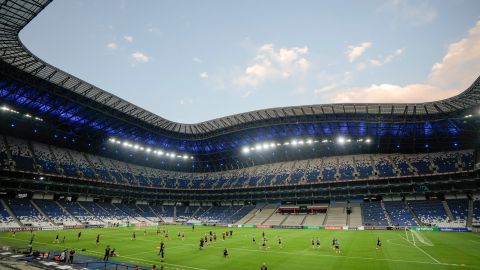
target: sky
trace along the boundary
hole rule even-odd
[[[161,0],[55,0],[20,33],[20,39],[30,51],[47,62],[96,86],[171,121],[186,123],[197,123],[229,115],[267,108],[332,103],[425,102],[451,97],[465,90],[480,74],[480,0],[436,1],[408,0],[374,1],[321,1],[249,0],[235,1],[213,0],[185,1]]]

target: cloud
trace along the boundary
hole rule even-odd
[[[132,43],[133,41],[133,37],[131,36],[124,36],[124,38],[128,43]]]
[[[354,46],[352,45],[348,47],[348,50],[344,53],[346,54],[349,61],[352,62],[353,62],[359,57],[369,48],[373,45],[372,44],[371,42],[364,42],[357,46]]]
[[[198,63],[202,63],[202,60],[200,58],[196,57],[195,57],[191,60],[194,62]]]
[[[458,93],[457,90],[450,89],[446,90],[438,87],[426,84],[414,84],[403,86],[388,84],[372,84],[371,86],[364,88],[353,88],[337,93],[333,93],[330,97],[330,101],[334,103],[397,103],[420,102],[434,101],[450,97]]]
[[[391,84],[373,84],[367,87],[350,88],[339,92],[333,93],[328,97],[331,102],[339,103],[352,102],[420,102],[433,101],[448,98],[458,94],[465,90],[476,78],[480,69],[480,21],[478,21],[473,28],[470,29],[467,36],[457,42],[450,44],[446,53],[441,62],[435,63],[432,67],[431,71],[425,83],[410,84],[403,86]],[[384,61],[389,60],[386,57]]]
[[[447,52],[441,61],[433,65],[429,78],[430,82],[442,87],[449,88],[467,88],[477,76],[480,69],[480,21],[477,21],[474,27],[468,31],[468,36],[456,42],[449,45]]]
[[[199,74],[200,78],[204,79],[208,79],[208,77],[209,77],[207,72],[203,72]]]
[[[147,63],[150,59],[147,55],[141,52],[138,51],[131,54],[131,58],[136,62],[141,63]]]
[[[357,70],[363,70],[369,67],[379,67],[389,63],[403,54],[403,49],[397,49],[392,53],[384,57],[380,57],[372,59],[368,59],[367,61],[357,63],[356,66]]]
[[[310,63],[305,57],[308,53],[308,47],[281,48],[277,50],[275,49],[273,44],[263,44],[257,51],[251,65],[244,68],[241,75],[234,79],[234,83],[238,86],[243,87],[256,87],[263,82],[290,78],[293,76],[306,73],[310,67]]]
[[[109,49],[114,50],[118,48],[118,45],[116,43],[112,42],[113,43],[109,43],[105,46]]]

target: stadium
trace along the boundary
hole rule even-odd
[[[20,41],[19,33],[50,4],[50,0],[0,0],[0,221],[0,269],[152,269],[152,264],[158,269],[405,269],[480,269],[480,180],[479,175],[480,77],[458,95],[435,101],[416,103],[339,103],[271,108],[230,115],[194,124],[184,124],[168,120],[45,62],[33,53]],[[113,250],[105,257],[107,246]]]

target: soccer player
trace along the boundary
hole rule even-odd
[[[340,252],[340,247],[338,239],[335,239],[335,248],[336,254],[340,254],[341,250]]]
[[[261,270],[268,270],[266,264],[267,263],[263,263],[260,269]]]
[[[225,236],[226,238],[225,232],[222,232],[222,240],[225,241]]]
[[[178,231],[177,236],[177,237],[179,240],[181,235],[180,231]]]
[[[210,244],[212,244],[213,240],[213,235],[211,235],[209,236]]]
[[[378,236],[377,241],[376,248],[377,250],[381,248],[381,241]]]
[[[316,241],[317,248],[320,248],[320,241],[318,237],[317,236]]]
[[[262,234],[262,238],[265,238],[265,232],[263,230]]]
[[[80,232],[79,231],[77,235],[77,239],[78,241],[81,237],[81,233],[82,235],[81,231]]]
[[[195,226],[196,225],[192,224],[192,231],[195,231]]]
[[[137,233],[133,232],[131,240],[132,240],[132,241],[136,239],[136,234]]]
[[[263,249],[267,249],[268,248],[267,243],[267,239],[265,238],[263,238],[262,247]]]
[[[215,231],[213,234],[213,239],[216,244],[216,242],[217,236]]]
[[[204,240],[202,237],[200,240],[199,249],[202,250],[204,246]]]
[[[147,232],[146,227],[144,230],[144,236],[146,236]]]
[[[315,240],[313,237],[311,241],[312,248],[316,247],[315,246]]]
[[[332,240],[332,249],[336,249],[335,248],[336,239],[334,237]]]
[[[160,245],[159,254],[161,257],[161,261],[163,262],[164,257],[165,247],[163,241],[161,241]]]
[[[224,248],[223,254],[224,258],[227,258],[228,256],[228,252],[227,248]]]
[[[256,244],[256,239],[254,234],[252,237],[252,243],[255,244]]]
[[[56,237],[54,243],[57,243],[58,245],[59,241],[59,235],[57,232]]]
[[[108,261],[110,254],[110,247],[108,244],[107,247],[106,247],[103,260],[106,261]],[[98,238],[100,236],[97,236],[97,240]]]
[[[65,243],[66,236],[63,236],[62,240],[62,244],[66,244]]]
[[[182,230],[181,238],[182,236],[182,242],[185,238],[185,234]]]
[[[12,235],[11,236],[12,238],[16,238],[16,231],[12,231]]]
[[[208,242],[207,233],[206,235],[205,233],[204,240],[204,242],[207,246]]]
[[[100,239],[100,234],[97,234],[96,241],[96,246],[98,247]]]
[[[282,241],[281,237],[279,235],[278,238],[278,244],[280,248],[283,248]]]

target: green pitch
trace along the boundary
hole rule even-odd
[[[222,242],[222,233],[231,229],[216,227],[196,227],[194,233],[189,226],[163,226],[169,233],[169,240],[165,239],[165,259],[162,263],[158,254],[158,247],[163,235],[157,236],[155,227],[148,228],[145,236],[142,228],[90,229],[83,229],[81,239],[77,240],[78,230],[59,231],[60,241],[66,236],[66,244],[54,244],[57,231],[40,231],[36,233],[33,249],[53,249],[74,248],[79,254],[81,249],[86,249],[85,255],[102,257],[106,245],[117,249],[119,256],[111,259],[150,267],[154,264],[163,266],[167,269],[201,270],[206,269],[260,269],[261,264],[265,262],[269,270],[316,269],[395,269],[399,270],[406,269],[480,269],[480,235],[473,233],[410,232],[400,231],[350,231],[306,230],[232,228],[234,237],[228,237]],[[13,238],[9,232],[0,234],[0,243],[26,247],[30,238],[30,232],[20,232]],[[199,239],[211,230],[217,232],[217,242],[199,249]],[[336,254],[331,245],[333,236],[339,240],[342,253]],[[268,248],[262,249],[261,244],[262,232],[265,232],[268,240]],[[311,239],[318,237],[321,241],[321,248],[312,248]],[[377,236],[382,240],[382,249],[376,250]],[[94,244],[97,232],[101,235],[99,247]],[[178,231],[185,232],[185,240],[177,239]],[[223,248],[228,248],[229,258],[223,258]],[[278,236],[282,239],[283,247],[278,246]],[[134,231],[136,232],[136,240],[130,240]],[[257,244],[251,242],[254,234]]]

